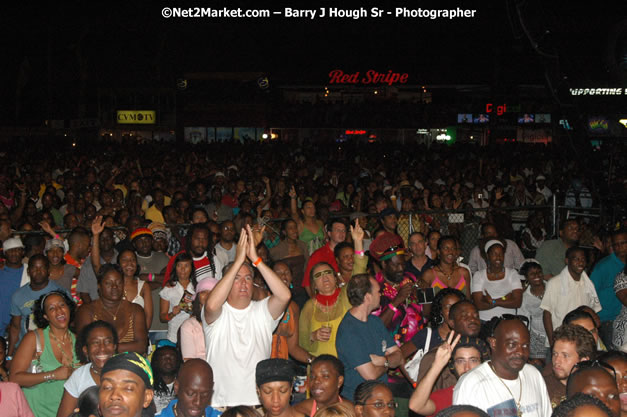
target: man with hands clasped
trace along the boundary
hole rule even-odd
[[[212,403],[213,407],[229,407],[239,405],[255,406],[260,404],[256,391],[255,376],[256,365],[261,360],[270,358],[271,352],[272,334],[284,312],[291,297],[289,289],[272,269],[264,263],[257,253],[252,230],[248,224],[240,235],[234,262],[226,266],[223,277],[216,285],[205,302],[202,316],[203,326],[207,343],[207,361],[212,367],[216,381],[221,381],[216,385]],[[268,286],[272,295],[260,301],[252,301],[254,268],[258,269]],[[245,262],[247,257],[252,264]]]

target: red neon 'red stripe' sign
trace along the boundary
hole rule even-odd
[[[390,70],[386,73],[380,73],[374,70],[367,71],[364,76],[360,78],[360,72],[356,72],[351,74],[344,73],[341,69],[331,70],[329,74],[329,84],[384,84],[391,85],[397,83],[405,84],[408,81],[409,73],[397,73]]]

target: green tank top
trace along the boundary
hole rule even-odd
[[[309,256],[316,250],[323,246],[325,242],[324,241],[324,236],[323,229],[321,226],[316,234],[312,233],[307,227],[303,227],[303,230],[299,237],[299,240],[303,241],[307,246]]]
[[[63,394],[65,380],[56,380],[54,381],[44,382],[31,387],[27,387],[23,388],[25,396],[32,410],[36,417],[56,417]],[[63,365],[55,357],[50,343],[49,326],[43,330],[43,341],[44,346],[42,354],[40,358],[40,363],[44,372],[48,372],[53,371]],[[74,335],[70,331],[71,342],[73,347],[72,350],[74,353],[75,339]],[[74,356],[74,366],[78,363]]]

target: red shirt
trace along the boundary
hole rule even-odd
[[[308,261],[303,278],[302,285],[304,287],[310,287],[310,274],[311,268],[320,262],[325,262],[331,265],[337,273],[339,269],[334,254],[329,245],[329,243],[325,244],[325,245],[313,252]]]
[[[429,398],[435,403],[436,410],[433,415],[428,417],[435,416],[439,412],[444,409],[452,406],[453,397],[453,393],[455,385],[446,388],[434,391]]]
[[[238,201],[237,197],[235,197],[229,194],[225,194],[227,195],[224,195],[221,201],[221,203],[231,208],[235,208],[238,207]]]

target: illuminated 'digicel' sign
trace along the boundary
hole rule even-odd
[[[627,89],[619,88],[571,88],[570,92],[572,96],[615,96],[624,95],[627,93]]]

